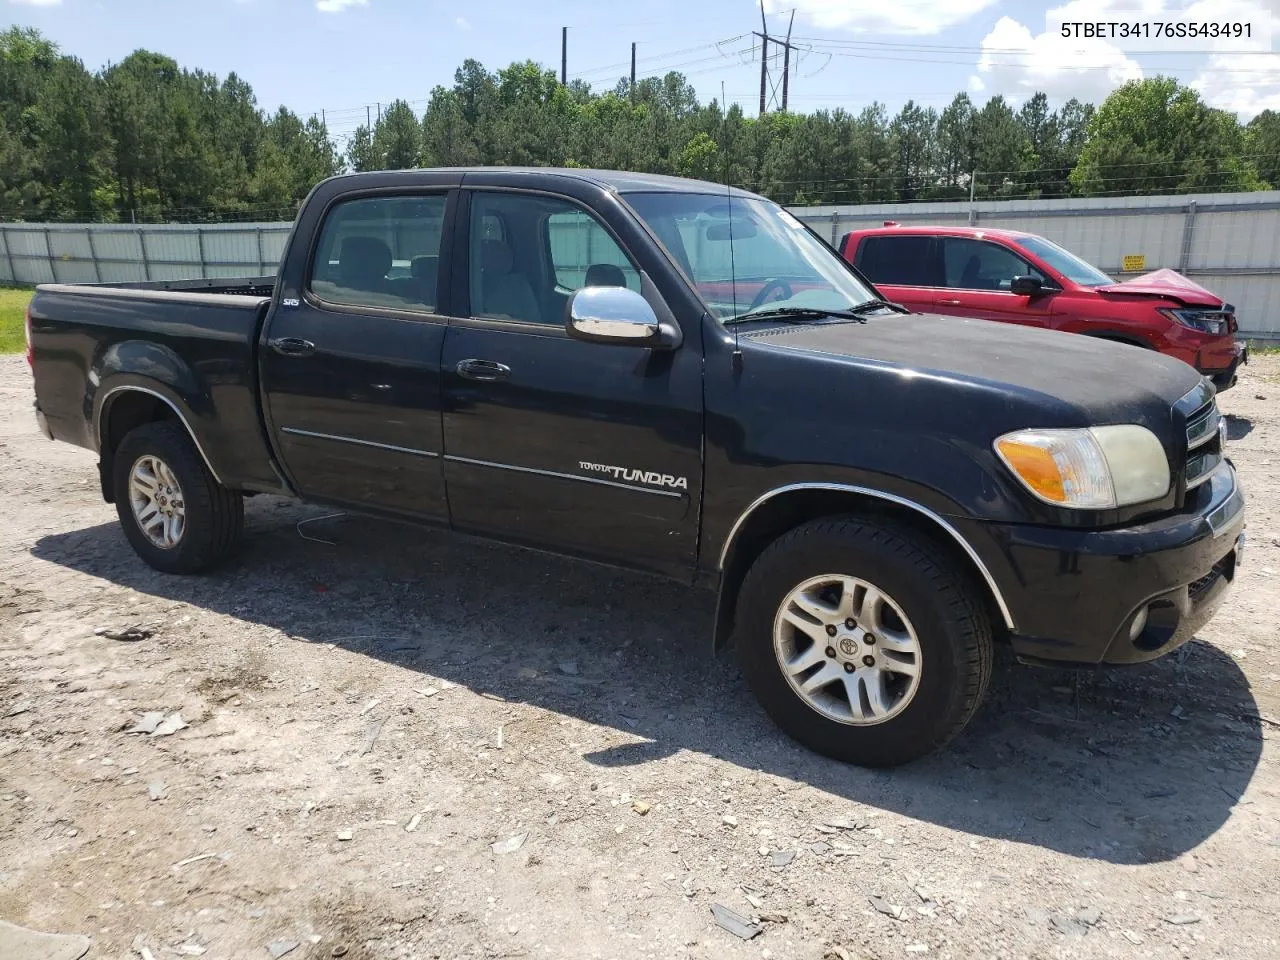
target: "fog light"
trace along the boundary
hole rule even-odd
[[[1144,606],[1134,618],[1131,624],[1129,631],[1131,641],[1136,640],[1146,627],[1148,620],[1148,607]]]

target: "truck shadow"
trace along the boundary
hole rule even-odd
[[[331,643],[468,688],[624,731],[639,742],[583,756],[585,764],[614,767],[637,764],[685,750],[793,780],[839,797],[974,835],[1041,846],[1081,857],[1128,864],[1168,861],[1198,846],[1224,824],[1259,763],[1263,742],[1248,682],[1234,660],[1199,640],[1157,663],[1119,671],[1077,672],[1026,668],[999,659],[989,701],[971,726],[948,750],[896,771],[870,771],[830,761],[800,748],[773,727],[742,682],[731,656],[709,657],[713,596],[669,582],[447,534],[354,517],[324,518],[328,511],[261,496],[250,501],[246,547],[235,561],[205,578],[159,575],[135,557],[115,523],[44,537],[33,548],[34,556],[150,594],[281,630],[298,642]],[[302,540],[293,525],[310,517],[305,534],[333,544]]]
[[[1248,418],[1226,413],[1224,417],[1227,428],[1227,440],[1232,441],[1242,439],[1253,431],[1253,422]]]

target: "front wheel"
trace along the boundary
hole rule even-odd
[[[243,502],[240,495],[221,486],[209,472],[185,429],[178,423],[169,421],[144,424],[127,433],[117,448],[112,462],[116,508],[124,532],[139,557],[161,572],[184,574],[201,572],[217,564],[235,548],[243,528]]]
[[[907,528],[889,522],[851,516],[820,519],[796,528],[770,545],[754,563],[743,582],[737,615],[739,652],[745,676],[768,713],[793,738],[823,755],[866,766],[885,767],[910,762],[940,747],[961,731],[979,707],[990,679],[993,653],[989,618],[967,575],[926,539]]]

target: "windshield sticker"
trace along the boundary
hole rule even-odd
[[[805,230],[804,224],[786,210],[779,208],[777,212],[778,217],[788,226],[794,230]]]

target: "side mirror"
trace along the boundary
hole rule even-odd
[[[1010,288],[1011,292],[1017,295],[1034,297],[1042,293],[1044,289],[1040,280],[1033,276],[1016,276],[1012,278]]]
[[[650,304],[639,294],[625,287],[610,286],[583,287],[572,295],[568,303],[566,328],[571,337],[585,341],[665,349],[672,349],[680,343],[679,333],[666,324],[661,323]]]

